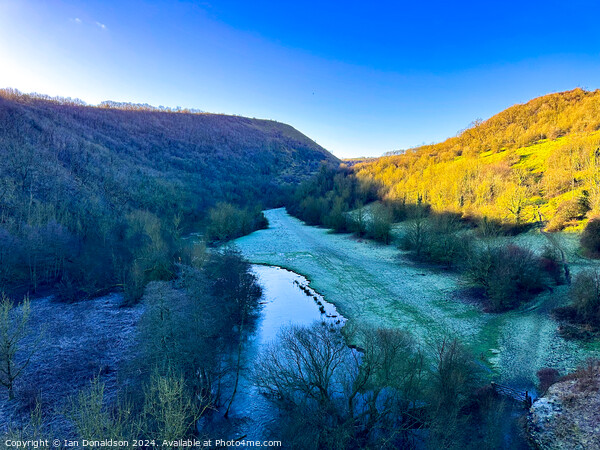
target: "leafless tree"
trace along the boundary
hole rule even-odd
[[[406,333],[396,330],[363,329],[349,332],[348,338],[360,342],[364,347],[359,351],[348,348],[344,335],[335,327],[321,322],[309,327],[292,326],[282,331],[277,342],[264,351],[255,369],[255,381],[262,391],[280,408],[286,411],[283,433],[304,441],[296,443],[300,446],[309,445],[314,448],[345,448],[352,446],[386,448],[409,442],[411,437],[411,429],[418,428],[417,421],[410,417],[417,407],[416,399],[420,396],[424,371],[423,355]]]

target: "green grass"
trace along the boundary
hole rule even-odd
[[[234,243],[251,262],[281,266],[301,274],[311,280],[311,286],[337,307],[338,311],[352,323],[408,329],[422,345],[428,348],[445,335],[457,335],[467,343],[478,358],[483,354],[485,365],[492,369],[492,376],[498,381],[531,388],[536,380],[535,373],[542,367],[555,367],[563,372],[573,368],[588,356],[600,356],[600,348],[562,339],[557,332],[558,325],[548,314],[552,306],[566,300],[565,287],[555,289],[555,294],[543,294],[533,303],[518,310],[500,314],[483,313],[479,307],[456,299],[455,292],[463,286],[459,276],[450,272],[433,271],[411,263],[393,246],[384,246],[367,241],[360,242],[348,235],[331,234],[325,229],[307,226],[285,213],[283,209],[265,211],[271,227],[238,239]],[[538,250],[546,244],[546,238],[538,232],[519,236],[514,240]],[[569,255],[576,255],[575,242],[565,232],[559,236]],[[577,267],[586,267],[586,260],[579,258]]]

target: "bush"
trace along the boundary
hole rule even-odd
[[[540,257],[540,261],[542,268],[557,285],[561,285],[566,282],[565,267],[561,253],[557,248],[550,246],[545,246]]]
[[[561,378],[560,381],[571,380],[575,380],[577,389],[579,392],[594,391],[596,392],[600,390],[600,360],[595,358],[589,358],[581,364],[578,367],[576,371]]]
[[[580,239],[580,243],[584,251],[587,255],[591,257],[596,258],[600,257],[600,219],[596,218],[589,221],[582,234]]]
[[[479,236],[486,237],[499,237],[502,233],[502,225],[496,220],[491,220],[486,216],[476,221],[476,231]]]
[[[182,376],[175,375],[170,372],[165,375],[153,374],[145,393],[145,401],[142,414],[142,421],[145,435],[154,439],[172,441],[194,437],[195,425],[202,412],[199,405],[194,401],[195,397]]]
[[[426,241],[426,247],[425,251],[430,261],[448,266],[449,267],[458,265],[467,258],[471,251],[471,239],[465,232],[465,228],[458,215],[447,213],[434,216],[430,230],[430,237]]]
[[[246,342],[248,330],[252,330],[258,313],[261,290],[256,277],[250,270],[250,264],[234,251],[214,252],[209,255],[204,267],[179,266],[179,278],[169,282],[151,282],[146,287],[143,299],[145,309],[138,326],[141,348],[140,367],[152,367],[161,375],[175,374],[184,376],[186,384],[194,393],[193,397],[205,404],[220,404],[228,393],[224,382],[225,376],[236,371],[228,364],[234,364],[233,360],[223,357],[232,353],[236,347]]]
[[[91,381],[89,389],[81,391],[77,396],[71,398],[67,416],[73,424],[78,436],[90,441],[108,439],[119,440],[137,436],[136,422],[133,418],[130,408],[125,405],[119,405],[115,408],[107,407],[105,395],[105,384],[96,378]],[[94,448],[91,446],[83,448]]]
[[[56,295],[55,297],[58,301],[68,303],[73,303],[86,297],[86,293],[76,284],[72,278],[71,279],[66,273],[61,280],[56,286]]]
[[[380,204],[372,206],[371,213],[371,219],[367,226],[367,230],[366,237],[385,244],[389,244],[391,240],[392,216],[390,209],[384,205]]]
[[[45,440],[52,441],[53,438],[48,431],[44,421],[41,404],[37,402],[31,411],[29,419],[25,424],[21,424],[17,427],[9,425],[5,433],[1,448],[9,448],[7,444],[8,441],[36,441]]]
[[[498,247],[489,246],[474,252],[466,267],[466,273],[472,282],[484,289],[489,300],[491,311],[501,311],[514,308],[524,301],[528,300],[532,295],[540,292],[545,286],[546,281],[543,272],[541,261],[532,251],[513,245]]]
[[[548,389],[548,388],[559,380],[559,373],[557,369],[545,367],[538,370],[536,374],[539,382],[539,390],[542,396]]]
[[[582,340],[594,339],[600,329],[600,272],[591,270],[580,273],[574,280],[569,293],[572,303],[569,305],[556,308],[552,311],[555,318],[562,322],[560,329],[562,335],[565,337]]]
[[[433,216],[429,219],[419,216],[410,224],[400,243],[401,248],[412,251],[414,256],[417,260],[440,264],[449,267],[459,266],[463,261],[467,259],[472,250],[472,239],[466,232],[464,225],[456,214],[446,213]]]
[[[207,240],[210,242],[222,242],[240,237],[259,229],[263,229],[268,227],[268,222],[264,215],[259,208],[251,209],[242,209],[228,203],[220,202],[208,212],[209,221],[206,231]]]
[[[26,295],[20,307],[15,307],[13,301],[2,292],[0,300],[0,384],[7,389],[9,399],[13,399],[15,395],[14,386],[17,379],[22,375],[23,371],[30,362],[33,355],[38,349],[40,341],[40,336],[32,343],[26,344],[26,340],[31,332],[30,328],[31,308],[29,297]]]
[[[600,327],[600,273],[595,271],[587,271],[579,274],[575,279],[571,288],[570,295],[573,301],[573,305],[577,312],[577,316],[579,320],[595,327]]]
[[[428,407],[430,415],[430,437],[432,448],[452,448],[453,444],[459,441],[466,428],[468,418],[463,414],[463,410],[469,403],[471,394],[475,391],[479,381],[479,370],[472,356],[462,344],[456,339],[446,337],[435,346],[434,353],[434,363],[431,381],[429,385],[429,398]]]
[[[349,231],[349,220],[347,214],[348,207],[343,202],[340,198],[336,198],[334,202],[333,206],[329,212],[324,218],[324,225],[332,229],[336,232],[341,233]]]
[[[127,274],[124,281],[124,299],[123,306],[131,306],[137,303],[142,298],[147,280],[145,273],[137,262],[134,262]]]
[[[349,348],[339,330],[324,323],[316,323],[309,327],[292,326],[282,330],[277,341],[264,349],[255,367],[255,382],[270,401],[284,412],[277,435],[283,438],[293,448],[326,449],[363,448],[408,448],[415,421],[415,402],[422,397],[422,384],[425,371],[424,356],[415,346],[414,341],[404,332],[397,330],[361,330],[361,344],[365,346],[360,355]]]
[[[425,217],[416,217],[408,226],[407,230],[402,236],[400,240],[400,248],[408,251],[412,251],[417,260],[422,260],[425,256],[425,250],[430,234],[427,222]]]

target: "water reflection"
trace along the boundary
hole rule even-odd
[[[339,315],[334,305],[325,301],[323,297],[311,288],[307,279],[291,271],[273,266],[253,265],[252,270],[257,276],[263,291],[261,312],[252,333],[245,340],[242,357],[243,367],[237,394],[235,398],[226,425],[221,419],[222,415],[218,412],[214,415],[212,423],[203,422],[198,425],[205,430],[230,428],[227,432],[231,438],[260,439],[265,438],[270,427],[276,419],[276,413],[271,405],[258,391],[251,379],[252,366],[262,347],[276,339],[279,330],[288,325],[309,325],[316,321],[322,321],[343,326],[345,319]]]

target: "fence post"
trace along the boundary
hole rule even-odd
[[[532,398],[529,396],[528,391],[525,391],[525,403],[527,408],[529,409],[532,405]]]

